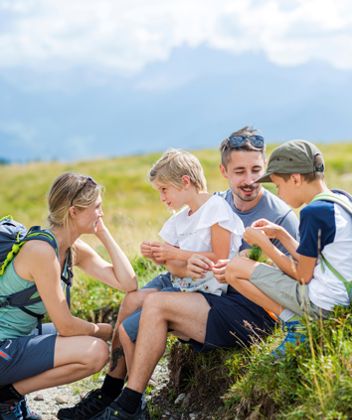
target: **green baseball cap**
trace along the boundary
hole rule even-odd
[[[316,172],[324,172],[324,165],[322,155],[319,149],[311,142],[303,140],[293,140],[284,143],[273,150],[269,160],[266,172],[263,176],[256,180],[255,182],[271,182],[271,175],[276,173],[281,174],[290,174],[294,173],[305,174]],[[321,158],[317,163],[316,158],[319,155]]]

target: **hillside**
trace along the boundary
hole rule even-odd
[[[214,352],[209,355],[194,355],[186,347],[169,340],[168,353],[171,376],[167,387],[161,395],[153,400],[153,418],[160,418],[161,414],[171,407],[174,419],[184,418],[185,413],[198,412],[198,418],[232,419],[301,418],[347,419],[352,418],[352,344],[352,323],[349,308],[343,311],[337,310],[334,318],[323,324],[309,323],[309,345],[295,351],[284,361],[273,363],[270,352],[282,336],[280,331],[267,340],[255,344],[250,351]],[[146,181],[148,170],[160,154],[146,155],[71,163],[32,163],[24,165],[0,165],[1,215],[10,214],[28,226],[45,223],[46,209],[46,193],[55,177],[65,171],[73,171],[90,175],[105,186],[104,201],[105,220],[117,240],[131,259],[141,282],[150,280],[158,269],[139,256],[139,243],[144,239],[157,238],[157,233],[169,213],[159,201],[158,195]],[[77,271],[75,278],[76,286],[73,290],[73,311],[80,316],[95,320],[102,319],[112,320],[118,307],[121,295],[103,286]],[[352,144],[332,144],[320,146],[326,159],[327,185],[352,192]],[[195,152],[203,165],[208,182],[209,191],[224,190],[228,186],[219,171],[219,153],[215,149]],[[182,393],[188,397],[177,408],[174,404],[175,398]],[[91,236],[85,239],[100,250],[98,243]],[[199,413],[199,405],[205,406],[203,412]]]

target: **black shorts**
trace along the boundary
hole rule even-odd
[[[218,348],[225,348],[244,347],[250,345],[256,337],[265,335],[271,333],[273,328],[276,323],[262,308],[249,300],[229,286],[227,294],[220,296],[200,292],[205,298],[210,306],[206,329],[206,335],[204,344],[193,340],[187,342],[197,351],[209,351]]]

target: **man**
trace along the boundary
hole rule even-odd
[[[77,406],[89,419],[87,407],[95,407],[98,414],[93,418],[110,419],[145,419],[145,409],[142,403],[142,395],[157,363],[164,353],[168,331],[173,330],[177,336],[188,339],[188,343],[198,351],[249,345],[254,329],[259,334],[271,331],[275,323],[269,314],[259,306],[251,302],[230,287],[228,292],[220,296],[203,293],[176,293],[158,292],[150,294],[145,299],[136,343],[132,342],[128,331],[122,322],[119,328],[119,335],[125,358],[132,361],[129,371],[128,385],[117,398],[121,390],[125,373],[124,359],[120,358],[116,368],[107,375],[102,389],[93,391]],[[229,182],[229,190],[222,194],[235,213],[239,215],[245,226],[250,226],[256,219],[265,218],[285,227],[293,237],[297,237],[298,220],[290,208],[278,198],[264,189],[259,183],[252,183],[264,173],[265,160],[264,139],[254,130],[246,127],[232,134],[221,143],[221,173]],[[209,268],[208,261],[199,256],[193,256],[183,267],[168,265],[168,269],[181,277],[186,275],[196,276]],[[116,397],[105,410],[98,412],[111,398],[114,390]],[[74,417],[58,417],[62,419],[79,418],[78,408]],[[243,243],[243,249],[249,246]]]

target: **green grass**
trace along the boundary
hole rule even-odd
[[[198,355],[171,340],[169,345],[171,376],[162,404],[156,399],[154,414],[162,412],[158,407],[167,404],[176,412],[173,402],[179,392],[191,393],[193,405],[181,407],[180,415],[198,408],[203,404],[215,418],[288,419],[352,419],[352,335],[351,308],[337,309],[333,318],[324,322],[308,323],[309,339],[308,344],[291,353],[287,359],[275,363],[270,353],[283,337],[279,330],[271,337],[252,346],[250,350],[242,350],[227,352],[217,351],[204,355]],[[170,214],[159,201],[158,195],[146,181],[148,171],[160,154],[145,155],[65,164],[56,162],[48,163],[32,163],[24,165],[0,165],[1,216],[10,214],[28,226],[45,223],[46,211],[46,194],[53,180],[61,173],[69,170],[90,175],[105,186],[104,201],[105,220],[113,235],[131,259],[141,285],[153,278],[161,269],[140,256],[139,243],[146,239],[157,239],[157,234],[163,223]],[[75,284],[72,291],[73,311],[76,315],[93,320],[113,320],[123,295],[103,285],[75,269]],[[326,161],[326,177],[328,186],[342,188],[351,192],[352,170],[352,144],[321,145]],[[223,190],[227,188],[227,182],[220,176],[218,151],[214,149],[194,152],[202,162],[208,182],[209,191]],[[83,238],[101,253],[102,249],[96,238],[89,236]],[[273,149],[269,145],[268,152]]]

